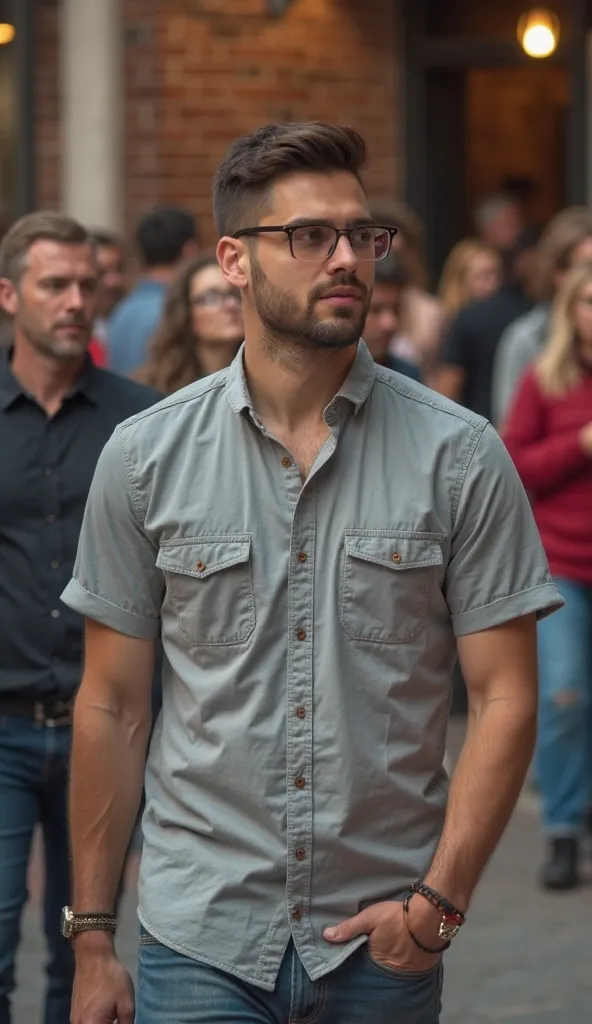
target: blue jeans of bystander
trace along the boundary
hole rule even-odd
[[[44,924],[49,953],[47,970],[48,984],[44,1018],[45,1024],[69,1024],[74,966],[70,943],[60,933],[61,908],[69,902],[69,863],[66,803],[71,731],[67,725],[52,728],[29,719],[6,715],[0,720],[0,1024],[10,1024],[10,996],[15,984],[14,971],[15,955],[19,943],[21,914],[27,898],[27,871],[35,824],[40,821],[43,832],[46,879],[44,905]]]
[[[558,577],[555,582],[566,602],[565,606],[553,615],[541,621],[538,627],[540,704],[536,765],[537,778],[542,796],[544,827],[550,837],[575,837],[582,831],[592,795],[592,587]]]

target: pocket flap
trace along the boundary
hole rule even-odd
[[[362,533],[358,531],[346,531],[345,544],[347,554],[352,557],[382,565],[395,570],[441,565],[443,561],[440,539],[434,535],[417,535],[413,536],[393,533]]]
[[[198,579],[203,579],[218,571],[249,561],[251,542],[251,535],[242,534],[240,535],[228,535],[206,536],[166,542],[159,550],[156,561],[157,567],[172,572],[192,576]]]

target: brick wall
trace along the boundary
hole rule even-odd
[[[266,0],[121,0],[125,42],[126,216],[128,231],[141,212],[157,202],[186,204],[199,215],[205,242],[215,239],[210,211],[211,179],[231,139],[267,121],[314,118],[350,123],[362,131],[369,145],[371,161],[367,176],[368,190],[378,198],[392,197],[397,193],[399,145],[395,66],[396,40],[392,0],[295,0],[283,18],[270,18],[265,14]],[[38,194],[41,203],[53,205],[58,199],[59,122],[57,72],[57,22],[55,5],[44,0],[39,14],[37,91],[38,127]]]

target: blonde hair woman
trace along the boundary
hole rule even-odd
[[[469,303],[490,297],[498,291],[502,281],[502,268],[500,255],[492,246],[478,239],[468,239],[458,242],[452,249],[446,261],[441,275],[438,293],[447,316],[452,319],[457,312]]]
[[[565,608],[539,624],[539,658],[540,702],[537,758],[545,827],[549,840],[549,853],[541,884],[548,889],[571,889],[578,883],[579,835],[585,823],[591,794],[592,722],[592,264],[588,263],[569,272],[553,304],[549,337],[543,351],[521,381],[504,432],[504,439],[530,497],[556,585],[566,600]]]

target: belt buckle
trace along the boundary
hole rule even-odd
[[[55,728],[62,725],[71,724],[71,712],[68,702],[64,701],[56,701],[54,706],[57,712],[63,706],[65,713],[62,715],[48,716],[45,706],[42,702],[36,702],[34,706],[34,717],[36,722],[50,728]]]

